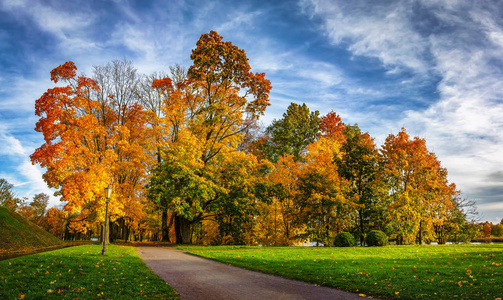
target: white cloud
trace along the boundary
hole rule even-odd
[[[35,194],[44,193],[50,196],[50,206],[55,206],[60,202],[58,197],[53,196],[54,191],[48,188],[42,177],[42,169],[32,164],[29,158],[29,154],[33,153],[34,149],[24,146],[21,141],[10,134],[8,127],[4,124],[0,123],[0,143],[2,147],[0,151],[0,158],[6,161],[1,164],[3,169],[0,174],[0,178],[4,178],[10,183],[14,185],[13,191],[20,197],[26,197],[30,200]]]
[[[3,1],[0,8],[13,14],[21,18],[27,18],[27,21],[31,21],[35,23],[40,30],[47,32],[53,35],[62,43],[61,47],[80,51],[92,49],[96,49],[97,45],[85,37],[83,30],[87,28],[95,22],[93,14],[87,12],[83,9],[69,13],[54,6],[45,5],[39,1],[21,0],[15,1]]]
[[[20,141],[9,135],[7,133],[8,130],[6,125],[1,123],[0,124],[0,145],[3,145],[0,149],[0,155],[6,156],[11,155],[22,156],[26,156],[27,154],[25,150],[21,144]]]
[[[391,73],[397,72],[396,68],[405,68],[421,73],[426,72],[429,66],[421,57],[429,50],[427,41],[411,28],[410,16],[412,12],[408,2],[397,2],[387,5],[357,1],[350,2],[357,3],[353,6],[345,1],[314,0],[300,2],[302,9],[307,12],[313,17],[321,18],[323,29],[332,43],[339,45],[347,45],[347,49],[356,55],[378,58],[385,66],[389,67]]]
[[[488,174],[503,169],[503,118],[503,83],[500,79],[503,75],[501,52],[503,45],[503,26],[498,16],[494,14],[497,7],[477,7],[477,4],[461,1],[421,1],[415,2],[436,20],[439,28],[427,28],[427,34],[418,31],[414,24],[412,5],[410,1],[394,1],[388,5],[375,3],[364,5],[358,1],[302,0],[300,4],[305,13],[314,19],[320,20],[327,37],[335,45],[344,47],[356,55],[378,59],[390,74],[408,70],[423,78],[438,76],[440,80],[437,86],[438,100],[420,111],[412,107],[395,122],[388,122],[386,128],[396,131],[404,125],[410,133],[426,138],[428,146],[438,155],[443,164],[449,171],[450,177],[466,195],[484,196],[484,189],[488,190],[497,186],[501,187],[501,183],[490,183],[485,180]],[[481,209],[496,208],[496,212],[485,212],[489,216],[503,212],[502,205],[484,204]],[[371,133],[381,135],[387,129],[375,127]],[[413,79],[408,85],[418,82]]]

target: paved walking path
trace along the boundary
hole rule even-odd
[[[358,295],[334,289],[282,278],[257,272],[247,270],[195,256],[173,248],[155,247],[138,247],[138,253],[148,266],[178,292],[182,299],[203,299],[207,300],[216,299],[251,299],[255,300],[270,299],[353,299],[363,300]]]

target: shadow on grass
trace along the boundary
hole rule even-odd
[[[38,248],[26,250],[12,251],[8,251],[0,252],[0,261],[4,260],[28,255],[41,253],[70,247],[88,244],[96,244],[96,242],[88,241],[68,241],[64,243],[65,244],[55,246]]]

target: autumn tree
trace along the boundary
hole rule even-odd
[[[491,236],[491,225],[490,223],[486,221],[483,226],[483,234],[485,238],[486,236],[486,238]]]
[[[33,208],[29,205],[29,200],[27,197],[23,197],[20,201],[18,207],[16,208],[16,212],[23,216],[25,218],[31,221],[34,220],[35,213]]]
[[[32,201],[30,202],[28,198],[24,199],[17,209],[18,214],[19,213],[32,222],[40,226],[43,226],[43,224],[49,199],[49,196],[43,193],[39,193],[34,196]]]
[[[104,138],[107,130],[99,123],[96,113],[100,107],[99,103],[90,99],[91,92],[100,90],[95,80],[82,76],[77,76],[76,67],[73,62],[68,62],[51,71],[51,80],[57,83],[61,81],[67,84],[66,86],[57,86],[49,90],[40,98],[36,101],[35,114],[40,117],[35,129],[43,134],[45,143],[31,155],[32,162],[38,164],[47,169],[43,176],[49,187],[58,189],[58,193],[67,203],[64,209],[70,213],[81,211],[84,219],[90,220],[92,213],[100,206],[104,208],[103,189],[111,176],[110,168],[113,164],[115,157],[114,153],[108,149]]]
[[[448,182],[446,169],[442,167],[436,156],[427,150],[425,140],[416,137],[412,140],[403,128],[397,135],[389,135],[382,147],[380,160],[382,165],[381,179],[385,181],[388,192],[388,215],[387,230],[391,237],[396,239],[398,244],[407,244],[416,242],[420,244],[424,241],[431,241],[434,237],[434,226],[442,223],[447,220],[449,211],[453,206],[453,199],[457,194],[455,185]]]
[[[336,234],[342,231],[347,231],[351,228],[353,216],[357,206],[350,199],[346,197],[349,186],[348,181],[343,178],[339,175],[337,166],[334,162],[334,158],[340,156],[340,145],[336,140],[328,138],[321,138],[307,147],[307,153],[305,158],[306,164],[302,173],[299,177],[299,196],[296,204],[300,209],[298,220],[305,224],[306,228],[305,236],[311,239],[326,245],[332,244]]]
[[[155,157],[155,164],[149,167],[151,169],[161,162],[161,157],[162,147],[165,143],[164,139],[166,138],[165,131],[165,126],[161,120],[164,116],[163,92],[153,88],[154,81],[165,78],[169,78],[167,74],[154,72],[148,76],[144,75],[139,85],[138,93],[139,93],[139,100],[141,104],[147,111],[147,120],[148,136],[150,137],[153,146],[147,149],[152,157]],[[159,226],[161,226],[162,241],[170,242],[168,222],[168,208],[166,207],[166,203],[153,203],[147,200],[146,205],[153,205],[153,208],[145,208],[153,213],[153,209],[161,211],[161,218]],[[186,70],[178,66],[172,70],[179,73],[172,73],[172,77],[176,77],[179,83],[186,79]],[[155,226],[148,225],[149,233]],[[143,224],[150,224],[151,221],[147,222],[143,222]],[[150,216],[148,220],[154,220]]]
[[[48,195],[44,193],[38,193],[33,197],[33,201],[29,205],[34,209],[35,215],[35,217],[38,219],[42,218],[45,214],[46,212],[49,200],[49,195]]]
[[[165,147],[171,155],[169,159],[177,161],[178,169],[173,169],[163,162],[155,173],[156,177],[173,177],[170,172],[178,172],[185,168],[184,157],[179,157],[175,145],[181,148],[180,143],[186,143],[187,139],[180,140],[181,132],[195,142],[194,149],[200,152],[199,157],[190,158],[198,167],[186,174],[188,182],[214,182],[202,193],[193,186],[178,190],[183,192],[176,197],[163,194],[150,194],[150,196],[168,203],[176,214],[175,223],[177,243],[189,243],[192,223],[200,221],[200,215],[217,204],[216,182],[219,176],[218,156],[235,151],[245,132],[252,122],[261,116],[269,104],[268,96],[271,86],[264,73],[251,73],[245,51],[229,42],[224,42],[219,34],[214,31],[202,35],[191,55],[193,64],[188,70],[186,82],[174,86],[169,78],[154,82],[154,87],[163,92],[166,103],[165,123],[169,129],[167,133],[171,138]],[[169,186],[154,178],[149,186],[158,191],[165,189]],[[193,210],[198,214],[185,213]]]
[[[281,155],[292,155],[296,161],[301,160],[307,146],[316,140],[320,122],[318,111],[311,112],[305,103],[299,105],[295,103],[291,103],[284,114],[282,119],[278,120],[273,120],[272,124],[266,128],[265,133],[268,137],[264,145],[264,150],[267,158],[273,162],[277,162]]]
[[[43,227],[45,230],[57,237],[61,239],[63,237],[64,231],[64,225],[65,221],[63,215],[64,215],[64,211],[60,209],[53,207],[48,209],[46,214],[44,218]]]
[[[256,195],[258,202],[259,215],[258,215],[255,229],[257,242],[264,245],[284,246],[294,244],[298,242],[297,238],[304,228],[303,224],[297,220],[299,209],[296,202],[298,193],[298,178],[301,173],[301,163],[294,160],[293,155],[282,155],[274,165],[267,160],[265,176],[259,176],[260,180],[256,186]]]
[[[141,95],[139,91],[142,78],[129,60],[115,60],[103,66],[94,66],[93,77],[100,87],[95,96],[100,105],[100,111],[97,115],[99,120],[107,130],[109,134],[108,146],[116,155],[113,178],[114,184],[114,193],[117,203],[113,205],[110,214],[119,227],[110,226],[111,229],[119,229],[121,234],[115,233],[115,237],[127,240],[130,232],[130,228],[136,226],[143,215],[141,197],[143,193],[143,188],[148,179],[148,170],[155,162],[155,158],[150,155],[150,148],[155,144],[146,125],[149,113],[141,106]]]
[[[145,179],[149,156],[145,150],[150,143],[145,139],[145,112],[137,102],[137,94],[135,90],[137,82],[134,68],[126,61],[115,61],[103,67],[95,67],[93,79],[77,75],[77,69],[73,62],[68,62],[54,69],[51,73],[51,79],[56,83],[62,81],[67,86],[57,86],[47,91],[36,103],[36,115],[40,117],[36,129],[44,134],[45,143],[31,155],[32,163],[38,163],[47,170],[44,175],[44,179],[50,187],[55,188],[66,202],[65,211],[70,214],[78,213],[78,217],[72,224],[73,228],[84,233],[97,222],[104,222],[104,201],[103,188],[110,184],[114,184],[114,192],[110,202],[110,214],[114,219],[126,217],[129,225],[135,224],[142,214],[139,198]],[[104,238],[108,238],[109,234],[103,234]]]
[[[336,140],[342,145],[346,139],[346,135],[345,130],[347,126],[343,123],[341,118],[338,114],[332,111],[326,115],[321,118],[319,124],[319,134],[324,137]]]

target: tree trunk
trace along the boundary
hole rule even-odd
[[[117,227],[114,222],[111,222],[109,217],[108,222],[108,233],[107,238],[110,240],[106,242],[114,242],[116,236]]]
[[[181,226],[180,221],[180,216],[176,215],[175,218],[175,240],[176,244],[182,244]]]
[[[358,211],[360,222],[360,246],[363,246],[364,244],[364,221],[363,217],[364,218],[363,214],[364,214],[362,209],[358,210]]]
[[[181,227],[182,243],[185,244],[191,244],[192,242],[192,237],[191,222],[187,219],[182,217],[181,220]]]
[[[190,244],[191,242],[191,238],[192,234],[191,231],[191,222],[187,219],[181,216],[177,215],[175,217],[175,227],[176,243],[179,244]]]
[[[421,245],[422,245],[422,239],[423,241],[422,234],[422,226],[423,222],[421,221],[420,220],[418,237],[417,240],[418,238],[418,244]]]
[[[161,220],[162,224],[161,228],[162,234],[162,241],[165,242],[170,242],[169,235],[168,218],[168,214],[166,209],[164,207],[163,210]]]

